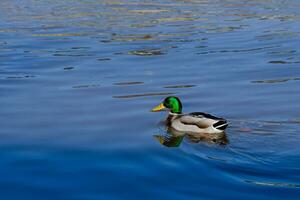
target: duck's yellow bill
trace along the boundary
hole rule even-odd
[[[162,102],[161,104],[160,104],[151,110],[152,112],[156,112],[162,110],[166,108],[163,104]]]

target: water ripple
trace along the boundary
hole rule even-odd
[[[137,94],[125,95],[117,96],[113,96],[113,98],[116,98],[127,99],[140,97],[155,96],[161,96],[172,95],[176,93],[168,92],[158,92],[156,93],[149,93]]]
[[[251,83],[262,83],[271,84],[282,83],[290,81],[299,81],[300,79],[300,77],[297,77],[293,78],[289,78],[277,79],[265,80],[261,80],[251,81]]]
[[[260,186],[264,186],[277,187],[281,187],[296,188],[300,188],[300,184],[291,183],[277,182],[267,182],[259,181],[249,180],[245,180],[246,183],[254,184]]]

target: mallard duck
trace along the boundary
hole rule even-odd
[[[182,114],[182,106],[181,102],[178,97],[172,96],[168,96],[170,97],[165,98],[163,102],[151,110],[153,112],[164,110],[168,110],[169,114],[166,121],[166,126],[174,129],[177,131],[183,132],[187,134],[194,135],[203,135],[207,134],[210,138],[211,135],[220,134],[224,133],[225,129],[227,128],[228,124],[226,120],[206,113],[200,112],[194,112],[187,114]]]

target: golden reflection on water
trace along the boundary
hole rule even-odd
[[[49,33],[44,33],[46,34],[32,34],[32,36],[39,37],[59,37],[74,36],[83,36],[86,34],[82,33],[51,33],[53,34]]]
[[[115,35],[117,34],[113,35],[113,36],[112,40],[116,41],[129,42],[133,41],[148,40],[153,40],[154,38],[155,37],[150,34],[136,34],[120,35]]]
[[[159,49],[144,49],[142,50],[137,50],[129,51],[128,54],[130,55],[145,56],[151,56],[162,55],[166,53],[163,50]]]

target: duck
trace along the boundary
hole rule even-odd
[[[169,111],[168,117],[167,117],[165,124],[169,129],[173,129],[177,132],[181,132],[191,136],[198,137],[218,138],[224,136],[225,129],[228,127],[228,122],[223,118],[217,117],[207,113],[201,112],[194,112],[186,114],[182,113],[182,104],[179,98],[175,96],[169,96],[164,99],[162,103],[155,107],[151,110],[152,112],[165,111]]]

